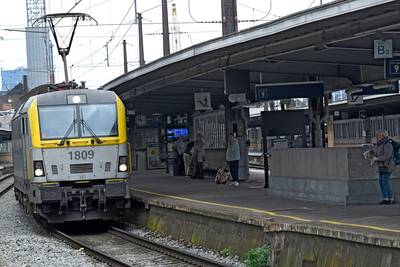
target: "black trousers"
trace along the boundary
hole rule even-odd
[[[195,178],[202,179],[204,178],[203,167],[203,162],[199,162],[196,158],[193,162],[194,164],[193,174],[192,177]]]
[[[239,170],[239,160],[235,160],[237,161],[228,161],[229,167],[229,168],[233,181],[238,181],[239,179],[238,180]]]

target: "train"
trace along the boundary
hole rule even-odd
[[[119,219],[130,206],[129,187],[129,179],[132,168],[131,164],[130,145],[127,141],[126,120],[126,113],[124,105],[120,98],[113,92],[109,91],[82,89],[72,89],[55,91],[32,96],[17,109],[12,119],[12,148],[14,171],[14,185],[15,197],[24,208],[48,222],[56,224],[73,221],[92,220],[114,221]]]

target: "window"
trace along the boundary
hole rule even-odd
[[[62,139],[65,135],[69,138],[92,137],[92,131],[97,137],[114,136],[118,135],[117,119],[116,108],[115,104],[85,104],[83,105],[44,106],[39,106],[39,116],[41,136],[42,139]]]
[[[71,138],[78,137],[78,129],[76,123],[74,126],[73,122],[76,114],[75,108],[77,107],[70,105],[66,106],[43,106],[39,107],[40,127],[41,135],[42,139],[60,139],[64,137],[70,127],[73,127],[68,137]]]
[[[81,118],[88,127],[82,126],[82,137],[91,137],[90,129],[98,136],[116,136],[118,133],[117,127],[117,123],[116,108],[114,104],[100,104],[98,105],[84,105],[80,106],[81,114]]]

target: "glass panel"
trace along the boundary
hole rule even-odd
[[[73,124],[74,116],[75,106],[43,106],[39,108],[40,123],[41,139],[59,139],[63,138],[67,131],[69,127]],[[78,137],[77,125],[75,125],[72,130],[68,136],[69,138]]]
[[[88,126],[89,126],[90,130],[86,127],[82,125],[82,137],[91,137],[90,129],[98,136],[114,136],[118,135],[116,108],[115,104],[99,104],[97,105],[84,105],[80,106],[81,112],[81,117]]]

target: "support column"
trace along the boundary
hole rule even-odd
[[[323,97],[317,97],[309,99],[310,125],[311,147],[325,147],[325,123],[327,119],[328,113],[328,100],[327,96]]]
[[[169,32],[168,15],[168,13],[167,0],[161,0],[162,2],[162,18],[163,36],[163,55],[166,56],[170,54]]]
[[[238,31],[237,9],[237,5],[236,0],[221,0],[222,20],[222,35],[226,35]]]
[[[127,55],[126,44],[127,44],[125,39],[124,41],[123,39],[123,61],[124,69],[124,73],[125,75],[128,71]]]
[[[137,13],[138,25],[139,43],[139,63],[140,67],[141,67],[145,65],[144,54],[143,34],[142,25],[142,17],[141,13]]]

